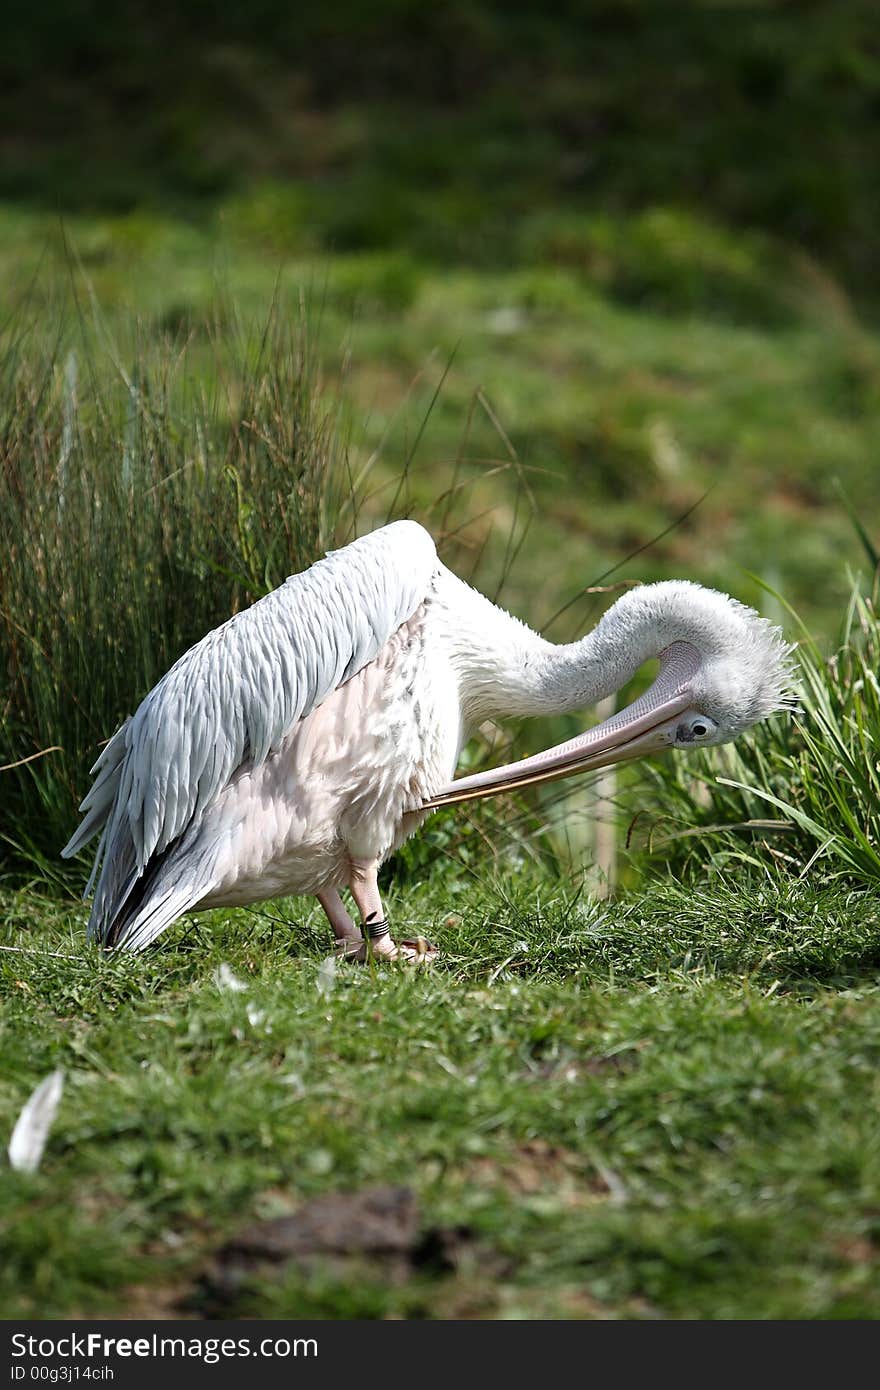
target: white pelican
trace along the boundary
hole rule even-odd
[[[179,659],[105,746],[92,771],[96,778],[80,808],[85,817],[62,853],[69,858],[101,832],[87,895],[97,878],[89,933],[107,946],[142,949],[189,909],[245,904],[287,894],[316,894],[344,951],[362,958],[367,944],[339,895],[347,886],[375,954],[391,958],[414,954],[416,947],[391,938],[377,886],[377,869],[434,808],[668,749],[724,743],[785,704],[790,649],[771,623],[726,595],[680,580],[633,588],[615,602],[591,633],[569,645],[553,645],[459,579],[439,561],[431,535],[415,522],[400,520],[336,550],[209,634]],[[452,781],[459,750],[471,730],[487,717],[540,715],[581,709],[620,689],[647,660],[659,656],[659,674],[648,691],[622,712],[567,742],[523,761]]]

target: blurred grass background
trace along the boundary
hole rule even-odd
[[[778,584],[821,633],[833,631],[847,586],[843,561],[859,552],[833,485],[840,478],[857,509],[877,516],[880,349],[874,327],[880,283],[877,243],[880,65],[874,7],[863,0],[826,4],[617,1],[558,5],[453,3],[432,14],[404,0],[364,3],[153,6],[78,3],[5,6],[0,21],[0,309],[8,314],[25,299],[31,312],[93,294],[126,361],[134,322],[140,340],[194,338],[232,302],[242,315],[261,319],[274,292],[289,315],[307,297],[316,352],[332,385],[344,377],[357,464],[381,445],[387,477],[399,468],[446,373],[408,483],[424,505],[453,477],[456,459],[520,458],[538,503],[525,563],[509,577],[509,602],[542,625],[563,601],[713,491],[691,516],[624,573],[644,578],[685,573],[759,600],[747,570]],[[499,556],[512,502],[507,479],[476,485],[474,513],[493,506]],[[506,433],[473,401],[480,390]]]

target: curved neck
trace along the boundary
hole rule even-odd
[[[584,709],[619,691],[647,661],[657,657],[670,642],[658,639],[658,633],[646,630],[633,634],[634,640],[620,645],[601,624],[584,637],[572,643],[552,647],[546,657],[541,677],[545,701],[540,712],[564,713]]]
[[[647,660],[657,656],[672,641],[691,634],[671,632],[668,624],[657,625],[649,611],[632,617],[623,629],[608,618],[618,607],[611,608],[595,629],[574,644],[554,645],[445,570],[438,584],[435,598],[452,662],[458,675],[464,722],[472,727],[485,718],[546,715],[580,710],[619,690]]]

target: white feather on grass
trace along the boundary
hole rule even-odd
[[[318,993],[326,997],[333,993],[337,980],[337,961],[335,957],[331,956],[322,961],[318,968],[316,982]]]
[[[39,1166],[50,1129],[62,1096],[64,1077],[63,1070],[55,1070],[36,1087],[23,1108],[14,1127],[8,1147],[9,1162],[14,1170],[33,1174]]]
[[[222,961],[214,972],[214,981],[218,989],[235,993],[247,991],[247,984],[235,975],[228,963]]]

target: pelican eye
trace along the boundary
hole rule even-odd
[[[690,745],[708,740],[717,730],[715,722],[706,716],[697,716],[691,719],[684,720],[678,727],[676,733],[676,742],[680,745]]]

